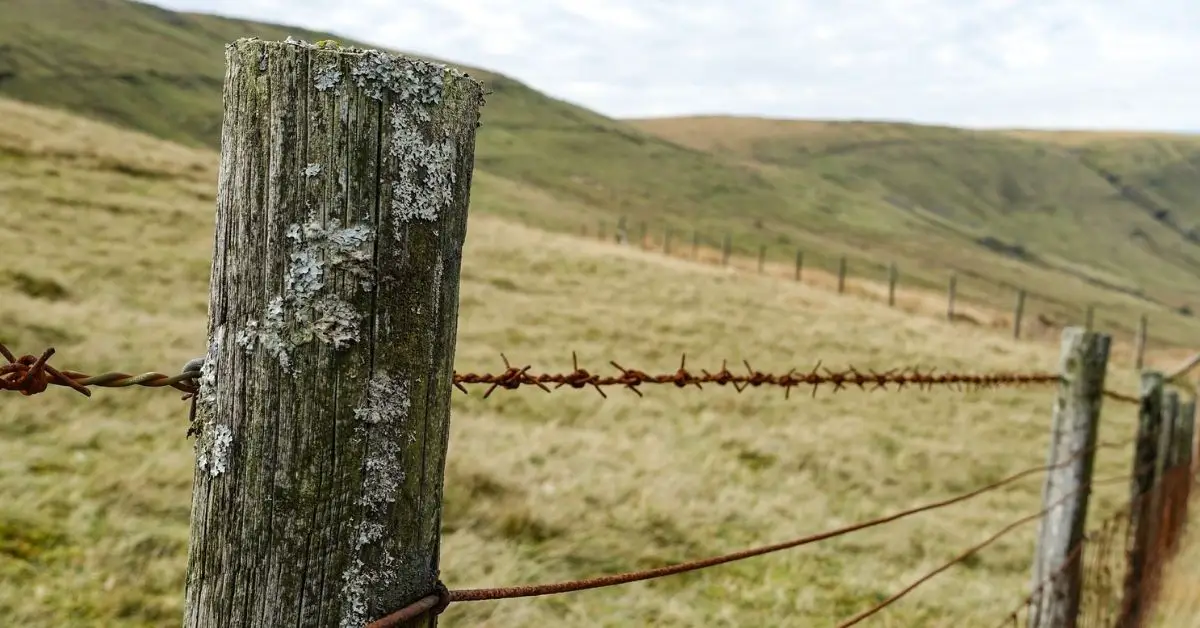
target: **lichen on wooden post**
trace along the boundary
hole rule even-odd
[[[483,87],[456,69],[376,51],[243,39],[228,45],[207,353],[197,403],[197,455],[186,588],[184,626],[359,626],[432,592],[437,577],[440,512],[456,331],[459,276]],[[426,616],[409,625],[432,625]]]
[[[1046,475],[1043,490],[1043,507],[1050,509],[1039,523],[1032,584],[1034,590],[1029,618],[1029,628],[1063,628],[1074,626],[1082,594],[1082,563],[1071,559],[1072,550],[1083,540],[1110,342],[1109,336],[1086,331],[1078,326],[1063,329],[1059,371],[1062,378],[1053,408],[1052,431],[1047,464],[1053,467]],[[1038,588],[1048,576],[1050,581],[1044,589]]]

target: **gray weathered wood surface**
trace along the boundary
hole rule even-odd
[[[1109,336],[1087,331],[1079,327],[1070,327],[1063,330],[1059,372],[1063,379],[1053,406],[1052,434],[1048,457],[1048,465],[1061,465],[1047,473],[1043,490],[1043,506],[1051,509],[1039,522],[1032,585],[1035,589],[1047,578],[1053,576],[1045,588],[1035,593],[1029,615],[1029,628],[1063,628],[1074,626],[1082,594],[1082,564],[1076,560],[1068,563],[1072,550],[1083,540],[1093,467],[1110,341]]]
[[[482,88],[459,71],[378,52],[320,48],[301,42],[238,41],[228,46],[207,353],[200,379],[191,537],[186,584],[185,626],[359,626],[431,592],[437,574],[440,512],[458,306],[458,284]],[[427,617],[411,625],[432,625]]]

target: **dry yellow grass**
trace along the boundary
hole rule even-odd
[[[645,399],[614,389],[606,400],[587,390],[519,390],[455,397],[444,512],[443,577],[451,587],[503,585],[582,577],[694,558],[794,537],[959,493],[1045,461],[1051,390],[851,392],[783,395],[779,390],[678,389],[648,389]],[[499,352],[542,370],[569,370],[572,349],[587,369],[603,371],[608,360],[650,371],[674,369],[684,351],[690,367],[716,369],[724,359],[771,371],[824,365],[884,369],[912,364],[944,370],[1053,369],[1058,355],[1054,343],[1012,342],[1004,329],[947,323],[818,286],[725,271],[663,256],[525,228],[488,217],[490,195],[474,199],[463,270],[457,364],[459,370],[499,370]],[[113,131],[77,119],[0,101],[0,320],[0,339],[24,354],[55,345],[57,365],[80,370],[170,371],[203,352],[215,156]],[[172,391],[97,389],[91,399],[58,388],[33,398],[4,395],[0,404],[0,610],[8,625],[169,626],[179,624],[193,460],[184,405]],[[446,626],[822,626],[863,609],[1011,521],[1040,509],[1040,479],[946,509],[800,549],[658,581],[554,597],[452,606]],[[1034,526],[1027,526],[918,590],[866,625],[885,627],[991,625],[1017,604],[1028,585]],[[1132,435],[1133,409],[1107,404],[1100,438],[1119,441]],[[1103,450],[1097,475],[1127,473],[1131,452]],[[1099,488],[1092,511],[1100,516],[1120,504],[1123,485]],[[1137,384],[1133,372],[1114,363],[1109,385],[1128,392]],[[82,159],[71,147],[90,138],[93,146]]]

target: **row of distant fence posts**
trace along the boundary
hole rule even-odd
[[[1047,474],[1043,490],[1043,505],[1050,510],[1040,523],[1031,586],[1035,591],[1028,612],[1028,628],[1063,628],[1077,626],[1084,592],[1084,558],[1090,552],[1086,540],[1089,498],[1103,403],[1110,337],[1075,326],[1064,330],[1060,366],[1061,382],[1054,405],[1048,464],[1056,467]],[[1130,478],[1127,532],[1123,547],[1128,548],[1117,595],[1103,598],[1111,602],[1109,609],[1090,609],[1103,619],[1104,625],[1131,628],[1143,625],[1159,585],[1163,564],[1176,551],[1187,520],[1196,451],[1195,419],[1196,401],[1194,394],[1183,401],[1178,390],[1168,390],[1162,372],[1146,371],[1141,374],[1137,426]],[[1043,581],[1049,585],[1036,592]]]
[[[194,475],[183,626],[359,626],[432,594],[438,584],[441,518],[457,330],[459,281],[481,88],[460,76],[388,68],[395,61],[328,49],[241,39],[228,49],[207,350],[195,400],[197,466]],[[1188,499],[1164,489],[1164,477],[1188,465],[1193,424],[1194,401],[1179,405],[1173,393],[1163,396],[1161,374],[1144,374],[1132,495],[1153,494],[1154,502],[1135,511],[1126,604],[1130,618],[1145,611],[1144,582],[1153,573],[1158,548],[1176,543]],[[1096,442],[1109,344],[1109,336],[1075,328],[1066,329],[1050,459],[1061,462]],[[1038,537],[1035,574],[1049,573],[1082,537],[1087,511],[1087,492],[1051,510]],[[1070,568],[1054,582],[1054,595],[1040,596],[1036,627],[1067,626],[1079,607],[1079,570]],[[1046,478],[1047,502],[1091,481],[1093,456],[1088,453]],[[430,610],[402,626],[436,626],[436,611]]]
[[[1143,314],[1138,320],[1134,340],[1134,368],[1143,368],[1149,322]],[[1017,288],[1013,307],[1012,322],[1012,335],[1014,339],[1020,339],[1026,310],[1027,292],[1022,288]],[[957,316],[955,310],[958,287],[958,275],[952,272],[948,277],[946,319],[953,322]],[[895,306],[900,270],[894,261],[887,266],[887,302],[890,308]],[[843,255],[838,258],[836,277],[837,294],[845,293],[848,270],[848,257]],[[721,250],[721,266],[728,266],[732,255],[732,235],[727,233],[722,237]],[[614,239],[615,243],[629,245],[632,241],[628,236],[626,220],[622,217],[618,221]],[[805,258],[803,250],[798,249],[795,256],[794,281],[801,281]],[[663,231],[662,254],[671,255],[674,230],[668,227]],[[759,245],[756,269],[760,275],[765,272],[767,245]],[[698,230],[692,230],[691,255],[694,260],[699,258],[700,234]],[[646,222],[641,222],[641,237],[637,239],[643,250],[650,250],[650,244]],[[1084,328],[1093,329],[1095,309],[1093,305],[1087,305],[1084,314]],[[605,222],[600,220],[598,233],[601,240],[607,240]],[[587,227],[583,226],[582,235],[587,237]]]

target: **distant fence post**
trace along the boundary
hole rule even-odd
[[[1173,553],[1177,548],[1185,524],[1190,490],[1191,452],[1191,435],[1194,428],[1195,398],[1190,396],[1185,399],[1181,399],[1175,419],[1172,437],[1170,444],[1168,466],[1171,479],[1167,494],[1168,503],[1166,510],[1168,522],[1166,529],[1167,539],[1163,545],[1168,552]]]
[[[766,245],[760,245],[758,259],[758,264],[757,268],[760,275],[764,272],[766,249]]]
[[[947,316],[947,320],[953,322],[955,315],[956,287],[957,281],[957,277],[956,273],[951,273],[948,283],[948,293]]]
[[[645,220],[640,223],[640,231],[639,244],[641,249],[645,250],[648,248],[648,244],[647,240],[648,236],[648,226]]]
[[[699,236],[699,231],[693,228],[692,235],[692,259],[694,260],[698,258]]]
[[[621,216],[618,221],[615,234],[615,241],[619,244],[628,243],[627,221],[625,216]]]
[[[1144,356],[1147,342],[1148,326],[1147,316],[1144,314],[1139,317],[1137,331],[1135,337],[1135,369],[1140,370],[1144,367]]]
[[[1019,289],[1017,295],[1016,302],[1014,308],[1012,333],[1014,339],[1019,339],[1020,335],[1022,320],[1025,306],[1026,294],[1025,289]]]
[[[194,427],[197,432],[183,626],[361,626],[436,591],[440,519],[458,313],[460,270],[482,89],[477,81],[442,66],[379,52],[316,47],[305,43],[240,39],[226,48],[225,97],[207,352],[200,376]],[[437,624],[427,613],[416,620],[423,627]]]
[[[730,258],[732,245],[730,233],[726,233],[724,237],[722,251],[722,265],[727,266]]]
[[[895,306],[895,294],[898,275],[897,263],[893,262],[889,264],[888,275],[888,303],[889,307]]]
[[[1140,594],[1148,565],[1152,539],[1152,506],[1149,497],[1156,480],[1156,462],[1159,458],[1159,443],[1163,420],[1163,391],[1164,379],[1161,372],[1147,371],[1141,374],[1138,417],[1138,425],[1132,470],[1130,497],[1127,568],[1122,594],[1121,610],[1116,626],[1123,628],[1133,628],[1138,625],[1144,610]]]
[[[671,248],[672,230],[670,227],[666,227],[664,232],[663,249],[663,253],[669,256],[671,253]]]
[[[838,273],[837,278],[837,290],[838,294],[844,293],[847,268],[847,260],[845,256],[841,256],[839,259]]]
[[[1043,490],[1043,507],[1049,510],[1039,523],[1033,578],[1034,596],[1029,618],[1029,628],[1065,628],[1074,626],[1082,594],[1082,564],[1076,560],[1067,563],[1077,545],[1083,540],[1100,412],[1110,341],[1108,336],[1087,331],[1079,327],[1070,327],[1063,330],[1059,370],[1062,378],[1053,408],[1053,427],[1047,465],[1059,465],[1047,473]],[[1037,587],[1048,577],[1052,579],[1040,592]]]
[[[795,267],[794,280],[798,282],[801,279],[804,257],[802,250],[797,250],[795,261]]]

